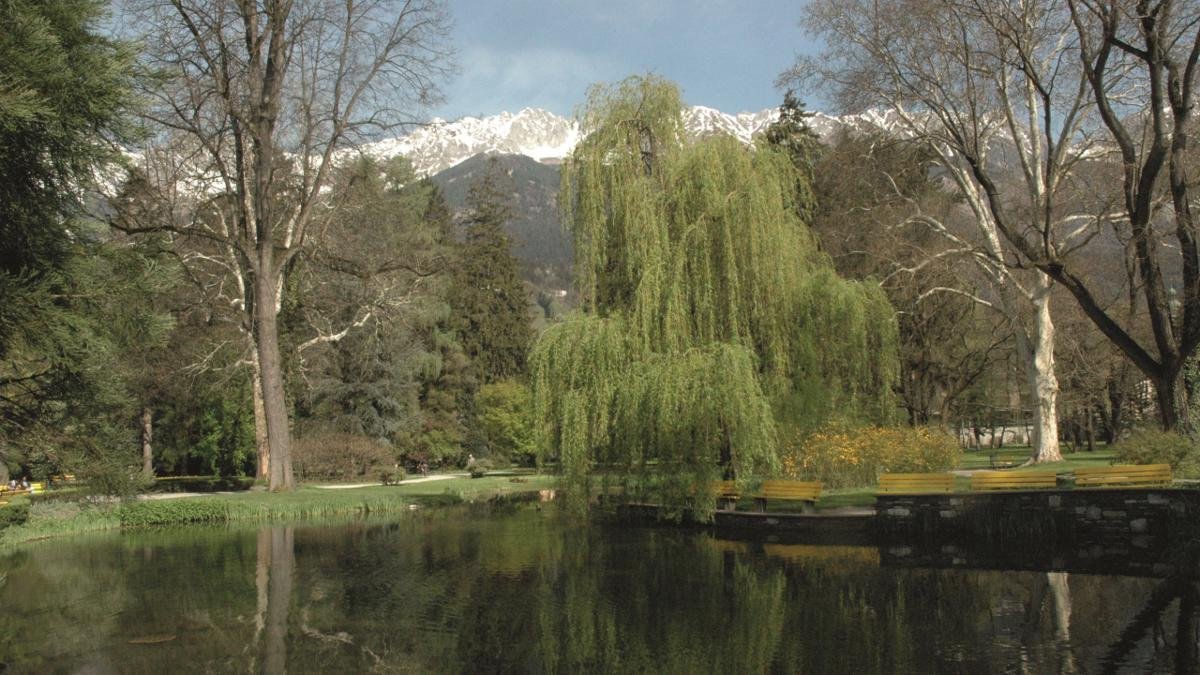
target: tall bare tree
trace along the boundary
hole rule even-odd
[[[219,256],[210,256],[216,264],[229,265],[238,288],[229,294],[252,337],[267,439],[271,490],[289,489],[293,485],[289,426],[277,322],[286,276],[329,210],[324,197],[339,148],[414,120],[410,115],[439,98],[438,82],[452,70],[452,52],[446,44],[449,21],[441,0],[129,0],[130,16],[144,37],[146,65],[163,76],[145,93],[150,103],[147,118],[157,133],[152,140],[157,149],[169,148],[174,159],[161,179],[172,196],[172,209],[158,222],[131,231],[168,231],[209,241]]]
[[[1186,364],[1200,346],[1200,251],[1193,212],[1194,186],[1188,176],[1189,148],[1194,128],[1195,91],[1200,53],[1200,4],[1192,0],[1123,1],[1066,0],[1076,32],[1078,57],[1107,138],[1116,146],[1122,168],[1123,223],[1133,244],[1153,347],[1143,344],[1136,327],[1125,324],[1095,296],[1085,270],[1064,260],[1051,249],[1031,258],[1071,291],[1093,323],[1154,383],[1165,429],[1187,426],[1190,390],[1182,375]],[[1167,282],[1165,269],[1178,267],[1181,277],[1176,290]],[[1174,246],[1164,246],[1166,237],[1175,239]]]
[[[800,63],[782,79],[813,75],[834,86],[841,103],[848,108],[885,107],[902,134],[924,143],[934,154],[970,210],[976,226],[974,236],[967,239],[933,218],[919,220],[955,243],[954,251],[971,258],[999,291],[994,298],[978,298],[981,303],[1001,309],[1017,327],[1017,346],[1027,366],[1034,403],[1034,462],[1059,460],[1056,404],[1058,384],[1054,369],[1054,325],[1051,313],[1051,276],[1040,267],[1029,274],[1020,270],[1027,257],[1025,247],[1013,238],[1040,234],[1048,241],[1063,229],[1074,228],[1077,237],[1096,218],[1080,218],[1066,199],[1072,168],[1081,157],[1075,150],[1088,103],[1085,78],[1073,60],[1070,20],[1061,3],[1030,0],[987,2],[980,0],[853,0],[849,2],[818,0],[808,5],[807,26],[826,39],[830,53]]]
[[[1088,317],[1155,385],[1164,428],[1175,428],[1185,421],[1188,395],[1183,379],[1184,366],[1200,344],[1200,263],[1187,169],[1200,43],[1200,8],[1194,0],[1123,1],[1083,0],[898,0],[890,2],[813,3],[808,25],[830,39],[831,52],[826,63],[811,61],[808,68],[838,85],[847,104],[890,106],[905,121],[907,129],[946,151],[947,167],[973,208],[1003,244],[1003,266],[1035,269],[1040,289],[1052,280],[1065,286]],[[1115,238],[1133,244],[1137,288],[1146,312],[1128,312],[1124,292],[1111,292],[1111,270],[1097,269],[1092,252]],[[1120,191],[1083,180],[1094,164],[1110,161],[1114,155],[1122,168]],[[1009,164],[1019,167],[1017,181],[1007,178]],[[1011,155],[996,162],[996,148]]]

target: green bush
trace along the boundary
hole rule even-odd
[[[938,472],[955,468],[963,451],[953,436],[943,430],[927,427],[867,427],[853,428],[832,424],[808,436],[784,439],[782,451],[783,475],[793,479],[820,480],[828,488],[872,486],[876,484],[879,474],[887,472]]]
[[[122,506],[119,513],[121,527],[139,527],[161,525],[200,523],[220,523],[230,520],[226,503],[204,498],[176,499],[145,500],[127,503]]]
[[[485,458],[486,459],[478,459],[468,463],[467,468],[471,478],[480,478],[493,469],[493,465],[491,461]]]
[[[10,526],[23,524],[28,520],[30,508],[30,503],[17,503],[0,506],[0,531]]]
[[[249,490],[255,483],[255,478],[247,476],[236,477],[222,476],[178,476],[158,478],[150,489],[154,492],[172,493],[185,492],[221,492]]]
[[[368,476],[378,476],[380,471],[393,465],[395,461],[392,451],[385,445],[371,438],[338,432],[320,431],[296,439],[293,445],[294,472],[302,479],[362,479]]]
[[[397,484],[406,479],[406,474],[403,468],[396,467],[398,468],[387,469],[380,471],[380,481],[382,485],[387,486]]]
[[[1200,478],[1200,445],[1188,437],[1175,433],[1149,429],[1138,429],[1114,446],[1116,464],[1170,464],[1175,476],[1185,478]]]
[[[503,464],[511,462],[521,466],[533,466],[536,460],[536,448],[532,412],[532,397],[529,388],[522,384],[512,381],[502,381],[482,386],[476,396],[477,417],[480,428],[485,437],[492,458]]]

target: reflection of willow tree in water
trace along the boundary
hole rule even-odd
[[[484,571],[465,607],[458,642],[464,646],[455,670],[494,672],[761,672],[768,670],[783,633],[785,579],[781,571],[755,569],[742,559],[708,547],[695,538],[670,534],[638,539],[641,556],[614,558],[597,530],[575,527],[542,550],[531,566],[520,572]]]
[[[839,280],[795,209],[797,172],[788,156],[765,146],[751,152],[732,137],[718,136],[687,143],[682,127],[679,91],[672,85],[652,76],[592,89],[581,120],[589,132],[564,166],[561,205],[576,242],[576,267],[585,313],[546,330],[531,354],[536,412],[543,453],[558,457],[569,485],[585,488],[596,464],[639,479],[637,487],[653,487],[665,503],[711,512],[714,496],[695,487],[720,478],[769,474],[777,467],[775,424],[771,402],[798,398],[804,416],[820,419],[834,409],[869,420],[884,420],[893,413],[891,386],[896,373],[896,326],[891,308],[878,286]]]

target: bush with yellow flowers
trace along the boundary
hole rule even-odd
[[[810,435],[785,437],[781,447],[783,474],[786,478],[822,481],[826,488],[873,486],[882,472],[934,472],[947,470],[956,466],[963,451],[952,435],[942,429],[926,427],[852,427],[831,424]]]

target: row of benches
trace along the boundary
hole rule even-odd
[[[11,487],[6,484],[0,483],[0,506],[8,505],[7,498],[28,494],[39,494],[45,492],[48,486],[52,486],[69,483],[74,483],[76,480],[73,474],[51,476],[49,482],[39,481],[31,482],[28,487]]]
[[[1074,473],[1076,487],[1142,486],[1169,484],[1172,480],[1171,467],[1165,464],[1149,465],[1122,465],[1106,467],[1077,469]],[[1058,477],[1054,471],[980,471],[970,475],[970,489],[974,491],[1046,489],[1058,487]],[[949,473],[893,473],[880,476],[877,492],[883,494],[919,494],[948,493],[954,491],[956,475]],[[785,480],[766,480],[755,494],[748,495],[756,500],[759,510],[764,511],[766,500],[797,501],[810,508],[820,497],[823,483]],[[735,481],[717,481],[713,487],[720,502],[735,502],[743,496]]]
[[[1169,484],[1173,480],[1171,468],[1166,464],[1147,465],[1119,465],[1104,467],[1075,469],[1075,487],[1141,486]],[[980,471],[972,474],[970,478],[971,491],[1046,489],[1058,487],[1058,477],[1055,471]],[[880,479],[878,492],[889,494],[914,494],[950,492],[954,490],[955,476],[949,473],[901,473],[897,474],[884,474]]]

